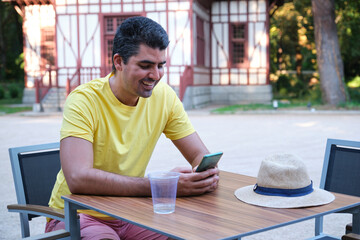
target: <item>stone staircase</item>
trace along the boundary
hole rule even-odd
[[[42,105],[41,103],[44,112],[55,112],[62,111],[64,106],[65,101],[67,96],[66,92],[66,88],[51,88],[48,92],[43,100],[42,101]]]

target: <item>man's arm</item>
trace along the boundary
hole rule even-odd
[[[193,172],[192,169],[182,168],[176,168],[172,171],[177,171],[182,173],[179,179],[178,188],[177,194],[181,196],[194,195],[204,194],[203,193],[214,191],[217,187],[219,179],[219,172],[218,168],[209,169],[203,172],[197,173]],[[197,167],[204,155],[208,154],[209,152],[205,145],[202,141],[196,132],[188,136],[174,141],[173,142],[174,144],[179,150],[182,154],[193,167]]]
[[[150,184],[148,178],[140,178],[124,176],[93,168],[93,146],[91,142],[77,137],[68,137],[60,141],[60,156],[62,168],[69,188],[72,193],[83,194],[108,195],[125,196],[151,196]]]
[[[60,157],[63,171],[69,188],[72,193],[83,194],[105,195],[126,196],[151,196],[150,184],[148,178],[139,178],[120,175],[93,168],[93,150],[92,143],[83,139],[75,137],[68,137],[60,141]],[[182,196],[197,195],[212,191],[216,189],[218,180],[218,169],[212,169],[199,173],[194,173],[191,168],[177,168],[173,170],[182,173],[179,180],[178,187],[178,195]],[[175,145],[189,162],[193,166],[197,166],[201,160],[203,155],[209,152],[197,134],[195,133],[184,138],[173,141]]]
[[[186,159],[192,166],[193,168],[197,166],[201,161],[203,156],[210,153],[209,151],[196,132],[193,133],[188,136],[177,140],[172,141],[174,144],[179,150]]]

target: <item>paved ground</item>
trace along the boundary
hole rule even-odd
[[[258,169],[262,160],[266,156],[274,153],[283,152],[295,153],[302,157],[314,182],[315,186],[319,184],[326,142],[326,138],[336,138],[354,140],[360,140],[360,130],[359,126],[360,112],[279,112],[274,111],[245,113],[232,115],[210,115],[207,109],[199,110],[189,111],[189,115],[195,127],[210,151],[224,151],[224,155],[219,164],[220,169],[256,177]],[[20,235],[19,216],[14,213],[7,213],[6,204],[16,203],[16,199],[8,153],[8,147],[20,146],[58,141],[61,118],[60,114],[50,115],[16,114],[0,116],[0,175],[2,180],[0,186],[0,239],[18,239]],[[175,166],[186,165],[184,160],[166,137],[161,137],[146,172],[162,169],[170,169]],[[250,237],[243,239],[305,239],[314,235],[313,220]],[[344,226],[351,221],[351,216],[347,214],[333,214],[325,219],[325,231],[339,237],[344,234]],[[33,220],[31,226],[33,233],[39,233],[43,231],[44,220]]]

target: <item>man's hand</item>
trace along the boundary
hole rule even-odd
[[[172,170],[173,171],[182,173],[179,178],[177,190],[177,196],[185,196],[198,195],[213,191],[217,188],[219,179],[219,172],[218,168],[213,168],[199,173],[195,172],[190,168],[184,167],[179,167]]]

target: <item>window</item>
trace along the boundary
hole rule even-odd
[[[112,66],[112,53],[113,39],[107,39],[106,46],[107,53],[106,58],[106,65],[111,66]]]
[[[44,70],[45,69],[49,67],[55,67],[55,29],[52,27],[46,27],[48,28],[43,28],[41,32],[41,46],[40,50],[41,58],[41,66]]]
[[[107,74],[112,71],[112,55],[113,39],[115,35],[117,29],[121,24],[124,20],[132,16],[106,16],[104,19],[103,30],[104,28],[104,45],[103,52],[105,68],[103,73],[104,75]]]
[[[205,45],[204,26],[204,22],[201,18],[197,17],[196,22],[196,26],[197,42],[196,47],[197,45],[197,52],[196,50],[197,58],[197,65],[204,66],[205,64]]]
[[[239,66],[245,64],[246,60],[246,52],[247,54],[246,47],[246,36],[247,32],[246,29],[246,25],[243,23],[237,23],[235,24],[231,24],[230,31],[230,35],[231,59],[232,65]]]
[[[105,21],[104,22],[105,26],[104,26],[106,30],[106,34],[115,34],[118,27],[126,18],[129,18],[126,16],[118,16],[116,17],[105,17]]]

